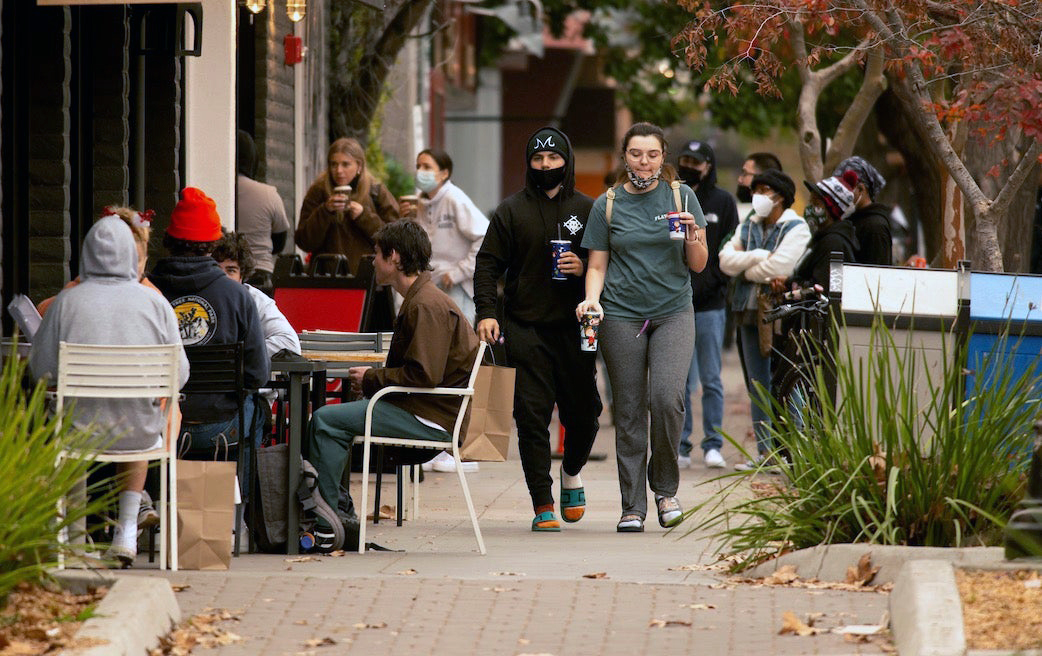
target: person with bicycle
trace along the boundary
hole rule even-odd
[[[747,375],[747,384],[758,454],[754,460],[738,464],[734,467],[741,471],[756,469],[773,449],[769,435],[769,419],[764,409],[768,400],[761,395],[770,389],[772,375],[770,334],[767,330],[761,336],[759,314],[761,293],[769,293],[771,280],[791,276],[810,239],[810,232],[805,220],[790,209],[795,197],[795,185],[790,177],[781,171],[767,170],[753,178],[751,186],[754,215],[742,224],[720,251],[720,268],[726,274],[736,277],[736,286],[731,301],[732,310],[741,313],[742,320],[738,331]]]
[[[803,182],[811,194],[811,202],[804,211],[804,218],[813,233],[806,252],[797,265],[792,277],[777,277],[771,280],[772,290],[776,292],[787,291],[790,287],[819,285],[827,292],[829,288],[829,272],[831,253],[840,251],[845,262],[855,262],[859,245],[854,224],[847,220],[856,209],[854,192],[859,185],[858,176],[854,171],[846,171],[842,175],[826,178],[814,184]]]

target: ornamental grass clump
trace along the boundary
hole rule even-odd
[[[911,330],[897,339],[880,318],[875,319],[866,349],[841,345],[834,359],[835,396],[831,393],[828,369],[822,365],[806,377],[809,398],[803,401],[800,421],[790,420],[791,410],[772,400],[768,409],[777,449],[760,471],[779,461],[783,476],[770,478],[776,485],[757,485],[750,495],[745,473],[730,474],[706,483],[721,486],[708,501],[689,512],[699,518],[691,531],[712,531],[721,540],[720,551],[737,556],[748,566],[790,550],[835,543],[865,543],[948,547],[999,544],[1004,523],[1025,490],[1034,419],[1039,413],[1038,358],[1018,374],[1007,351],[1017,349],[1018,338],[999,338],[991,352],[967,365],[966,347],[945,334],[939,350],[917,348]]]
[[[40,383],[27,393],[21,386],[26,367],[12,352],[6,359],[0,377],[0,518],[0,606],[17,583],[40,581],[56,562],[59,549],[57,535],[60,528],[68,527],[72,530],[111,501],[112,493],[96,494],[97,490],[91,489],[93,500],[88,504],[66,505],[65,517],[58,519],[57,500],[67,495],[85,479],[94,466],[90,461],[59,458],[61,451],[96,449],[99,441],[90,432],[74,427],[71,421],[62,422],[60,432],[58,419],[46,410],[46,389]],[[66,555],[71,555],[74,545],[64,547]]]

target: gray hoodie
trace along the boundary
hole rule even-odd
[[[29,364],[34,376],[56,378],[58,366],[59,341],[89,344],[136,345],[181,344],[176,318],[170,305],[159,293],[140,284],[137,273],[138,256],[133,236],[128,226],[119,218],[107,217],[94,224],[83,242],[81,283],[62,291],[48,310],[33,341]],[[75,399],[76,411],[73,423],[82,426],[94,421],[100,427],[110,427],[119,438],[110,448],[115,451],[130,451],[147,449],[155,445],[164,428],[164,416],[157,401],[142,399]],[[188,360],[180,348],[179,387],[187,381],[189,373]]]

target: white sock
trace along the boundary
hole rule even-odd
[[[120,494],[119,501],[119,517],[118,521],[121,527],[122,536],[125,542],[136,544],[137,522],[141,499],[141,492],[133,491],[125,491]]]
[[[580,474],[573,475],[569,475],[562,467],[561,472],[561,482],[562,488],[569,489],[573,489],[583,487],[582,479]]]

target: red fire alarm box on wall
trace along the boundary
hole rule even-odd
[[[302,40],[300,37],[289,34],[284,37],[284,45],[285,65],[291,66],[301,62],[303,51]]]

